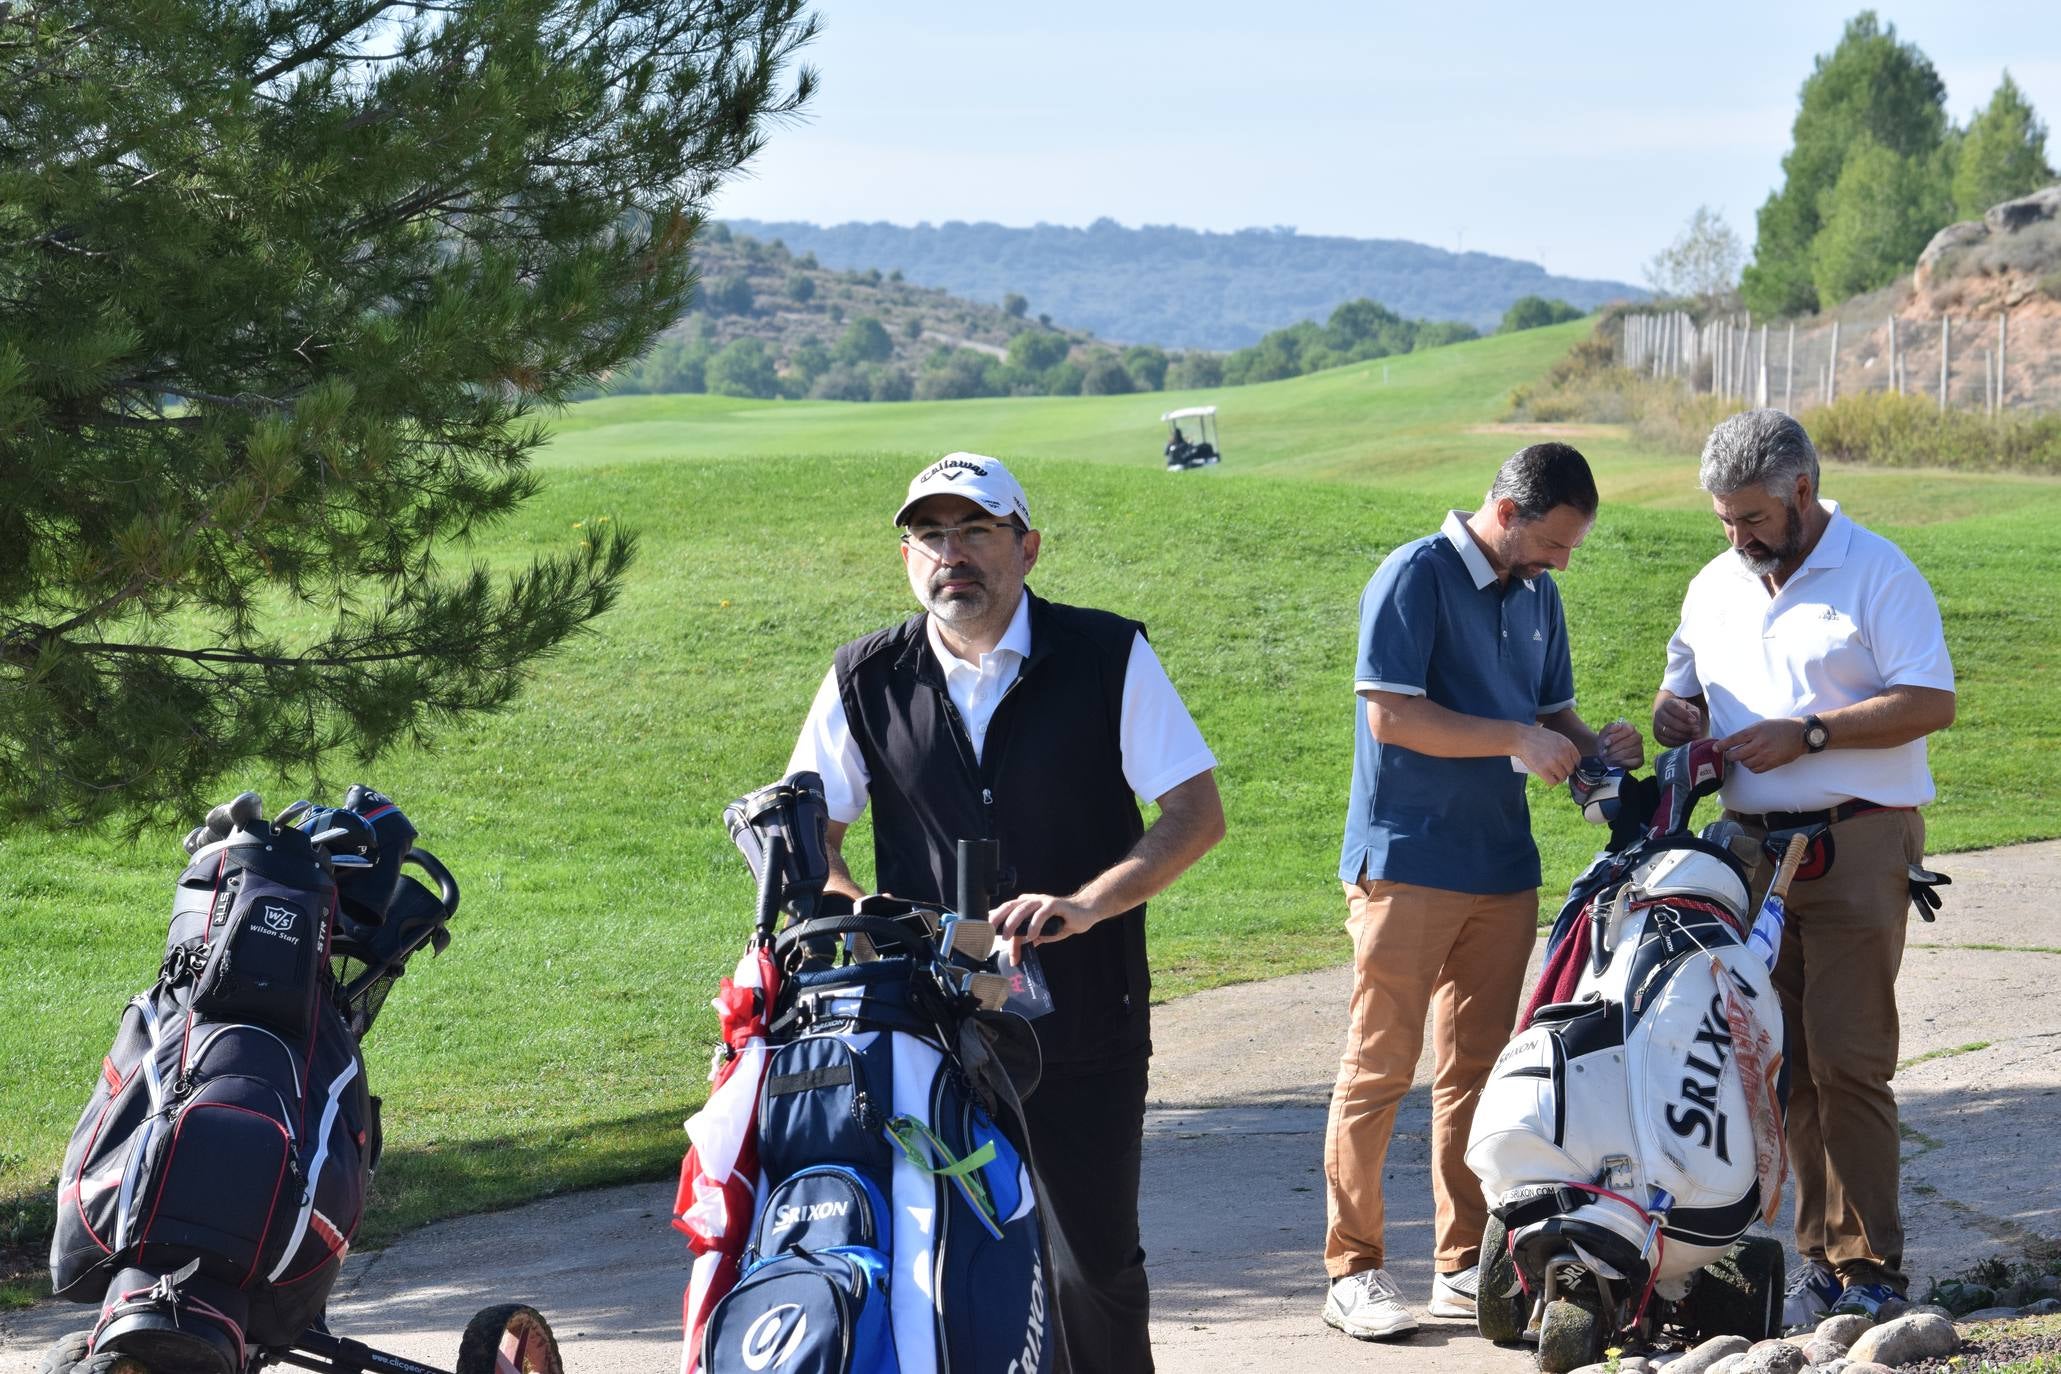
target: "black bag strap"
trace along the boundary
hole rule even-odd
[[[927,938],[894,919],[871,915],[837,915],[792,923],[774,939],[773,949],[776,963],[784,964],[797,945],[810,941],[863,933],[878,948],[896,948],[916,958],[928,958],[932,952]]]

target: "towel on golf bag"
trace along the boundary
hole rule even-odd
[[[338,1012],[328,963],[337,896],[334,872],[303,830],[261,821],[200,847],[179,879],[158,983],[129,1002],[62,1164],[51,1256],[52,1287],[61,1298],[104,1302],[102,1326],[131,1303],[147,1301],[152,1282],[196,1264],[175,1283],[182,1313],[215,1322],[224,1348],[289,1343],[318,1319],[363,1209],[369,1173],[379,1147],[376,1101],[368,1096],[359,1046]]]
[[[1501,1053],[1478,1102],[1465,1157],[1519,1252],[1532,1236],[1567,1238],[1636,1286],[1677,1280],[1720,1257],[1763,1210],[1765,1165],[1780,1149],[1784,1022],[1766,965],[1744,940],[1751,923],[1744,869],[1728,851],[1686,833],[1687,807],[1678,796],[1670,827],[1600,859],[1580,880],[1549,944],[1541,983],[1561,998],[1529,1009],[1526,1024]],[[1670,1194],[1656,1255],[1647,1239],[1655,1188]]]
[[[940,998],[925,961],[907,954],[885,954],[867,962],[803,969],[785,978],[755,1105],[758,1176],[749,1239],[737,1281],[710,1310],[687,1367],[714,1374],[767,1370],[915,1374],[1037,1374],[1050,1369],[1049,1282],[1034,1187],[1019,1147],[981,1101],[965,1064],[959,1013]]]

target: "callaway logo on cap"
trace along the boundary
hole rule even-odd
[[[929,465],[911,481],[905,500],[893,519],[897,526],[906,524],[913,506],[934,495],[955,495],[971,500],[998,517],[1015,517],[1028,529],[1031,525],[1024,489],[1001,461],[991,457],[965,452],[954,452]]]

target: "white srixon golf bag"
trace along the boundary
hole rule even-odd
[[[1757,1216],[1774,1211],[1781,1185],[1784,1021],[1763,953],[1748,943],[1754,920],[1743,867],[1725,846],[1689,834],[1685,823],[1697,797],[1716,788],[1722,765],[1708,748],[1684,747],[1657,761],[1659,799],[1646,832],[1598,860],[1577,882],[1557,923],[1529,1014],[1495,1065],[1474,1116],[1466,1155],[1506,1233],[1519,1272],[1537,1276],[1557,1262],[1578,1263],[1619,1295],[1681,1297],[1689,1275],[1723,1256]]]

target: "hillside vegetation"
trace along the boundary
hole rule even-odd
[[[1005,455],[1027,483],[1047,543],[1033,585],[1052,598],[1113,608],[1141,618],[1219,758],[1230,836],[1151,909],[1156,995],[1333,963],[1348,956],[1334,871],[1351,744],[1350,666],[1358,591],[1386,551],[1478,501],[1498,460],[1553,429],[1492,424],[1501,399],[1588,331],[1576,322],[1225,392],[863,405],[685,396],[611,398],[571,407],[539,464],[543,493],[470,551],[497,571],[627,522],[643,541],[620,602],[590,637],[544,667],[510,711],[451,729],[435,749],[339,770],[331,791],[360,776],[394,793],[466,889],[449,952],[411,967],[367,1048],[389,1138],[370,1239],[437,1215],[673,1170],[684,1143],[678,1123],[702,1098],[714,1027],[707,1001],[747,937],[752,886],[718,819],[725,801],[778,775],[834,644],[909,612],[889,516],[910,474],[931,456],[960,446]],[[2061,834],[2056,608],[2023,588],[2053,581],[2061,482],[1981,475],[1836,469],[1827,490],[1908,549],[1939,592],[1962,686],[1960,721],[1934,744],[1941,799],[1927,819],[1935,851]],[[9,970],[0,1049],[0,1231],[31,1242],[49,1215],[49,1181],[125,998],[155,974],[178,853],[169,830],[132,847],[79,834],[11,836],[0,869],[0,960]],[[1564,579],[1582,710],[1593,720],[1644,720],[1684,584],[1722,545],[1686,451],[1646,445],[1618,426],[1567,434],[1592,458],[1605,498],[1601,520]],[[1158,410],[1191,398],[1223,405],[1223,467],[1177,476],[1160,469]],[[1597,839],[1561,795],[1534,790],[1549,912]],[[308,784],[241,777],[276,806]],[[863,881],[870,840],[862,823],[851,841]]]
[[[1230,385],[1276,380],[1476,337],[1472,325],[1407,319],[1371,299],[1350,300],[1333,309],[1325,324],[1305,320],[1274,330],[1254,345],[1223,356],[1198,349],[1174,354],[1145,343],[1116,349],[1081,331],[1065,330],[1045,315],[1030,319],[1026,297],[1011,293],[995,308],[908,283],[899,271],[824,269],[812,253],[795,254],[779,239],[764,242],[716,224],[697,253],[701,280],[690,310],[644,357],[620,369],[591,394],[711,394],[736,397],[868,401],[945,400],[973,397],[1112,395],[1174,387]],[[1529,295],[1512,304],[1501,323],[1506,332],[1579,317],[1579,308]]]
[[[1625,283],[1552,276],[1539,265],[1477,252],[1457,253],[1408,241],[1299,234],[1285,227],[1212,234],[1165,224],[1131,229],[1104,218],[1085,228],[1048,225],[850,223],[827,227],[795,222],[730,221],[735,229],[764,238],[779,238],[797,252],[812,252],[829,266],[902,270],[908,277],[973,299],[1000,303],[1009,292],[1027,296],[1032,310],[1112,339],[1177,348],[1234,349],[1256,344],[1265,333],[1294,321],[1323,319],[1347,300],[1370,298],[1405,317],[1464,323],[1486,333],[1513,303],[1528,294],[1557,298],[1587,310],[1613,300],[1642,299],[1646,292]]]

